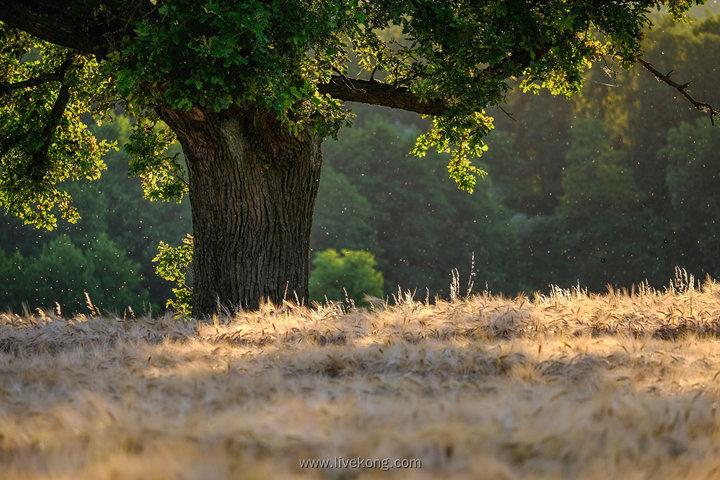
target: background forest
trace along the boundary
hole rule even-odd
[[[512,295],[520,291],[547,290],[549,284],[586,287],[591,291],[643,282],[659,287],[668,283],[677,264],[698,276],[720,277],[720,137],[716,126],[644,70],[620,71],[619,65],[595,65],[587,75],[584,91],[570,99],[513,92],[503,111],[493,111],[497,126],[488,138],[489,150],[478,162],[489,174],[469,196],[447,178],[447,159],[438,153],[419,158],[409,155],[418,134],[426,127],[426,119],[402,111],[354,105],[355,126],[340,133],[338,141],[324,142],[325,161],[316,207],[312,243],[317,269],[338,256],[316,256],[327,249],[365,251],[373,254],[382,277],[384,294],[410,289],[422,297],[448,296],[452,269],[457,267],[465,280],[473,267],[476,288]],[[123,314],[129,305],[136,312],[163,309],[172,285],[155,275],[153,261],[160,240],[177,245],[191,230],[189,204],[150,203],[142,198],[139,179],[127,177],[128,157],[121,149],[107,155],[108,168],[100,181],[68,185],[83,218],[77,225],[64,225],[52,232],[37,231],[8,216],[0,219],[0,309],[53,308],[57,303],[65,314],[86,309],[86,294],[98,308]],[[720,17],[711,16],[689,24],[662,22],[647,36],[645,57],[661,71],[674,70],[675,81],[688,82],[698,98],[720,106],[718,59],[705,53],[720,51]],[[97,136],[123,143],[128,139],[130,119],[120,116],[96,129]],[[311,278],[313,298],[343,298]]]

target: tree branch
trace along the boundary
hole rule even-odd
[[[0,21],[11,27],[27,32],[36,37],[54,44],[78,50],[84,53],[104,57],[120,42],[124,35],[131,34],[135,21],[153,13],[157,8],[148,0],[134,0],[97,2],[96,7],[79,9],[73,2],[52,0],[4,0],[0,12]]]
[[[440,115],[448,109],[448,105],[444,101],[432,100],[422,100],[407,88],[381,82],[353,79],[338,75],[333,75],[329,83],[317,85],[320,93],[327,94],[340,100],[364,103],[402,109],[426,115]]]
[[[670,77],[672,70],[666,74],[664,74],[659,71],[650,63],[641,58],[638,58],[638,63],[653,74],[658,79],[669,85],[677,90],[698,110],[709,114],[711,123],[714,125],[714,117],[720,117],[720,111],[716,110],[713,106],[708,103],[699,101],[689,94],[688,87],[691,82],[689,82],[682,84],[673,81]]]
[[[40,148],[34,152],[28,166],[27,176],[34,181],[41,181],[44,177],[48,161],[48,152],[52,142],[53,136],[57,128],[61,121],[70,99],[71,98],[69,84],[62,82],[59,92],[41,135],[44,140]],[[59,73],[61,80],[63,80],[74,59],[75,55],[69,55],[59,68]]]
[[[377,81],[371,76],[371,80],[350,79],[339,73],[332,76],[329,83],[318,85],[319,92],[329,94],[333,97],[345,101],[351,101],[402,109],[426,115],[441,115],[449,109],[451,105],[445,100],[423,100],[407,88]],[[479,83],[484,82],[494,83],[522,73],[536,59],[541,58],[548,54],[553,45],[549,44],[538,44],[533,53],[527,51],[519,52],[513,52],[503,59],[481,71],[472,81]]]
[[[36,77],[24,80],[14,83],[0,83],[0,95],[5,95],[20,89],[38,86],[48,82],[62,80],[62,73],[60,69],[54,71],[45,73]]]

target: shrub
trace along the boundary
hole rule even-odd
[[[372,253],[364,251],[356,251],[344,249],[339,253],[334,249],[328,249],[318,253],[313,261],[314,268],[311,273],[309,285],[311,301],[338,300],[349,299],[360,304],[365,294],[379,297],[383,295],[383,274],[376,270],[376,260]]]

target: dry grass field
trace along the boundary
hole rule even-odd
[[[15,479],[416,478],[565,479],[720,478],[720,285],[709,281],[702,288],[676,292],[614,292],[596,296],[559,290],[546,297],[507,299],[486,295],[430,305],[406,297],[396,304],[370,312],[329,307],[313,310],[286,305],[205,323],[176,321],[172,317],[132,319],[94,317],[56,318],[49,314],[0,316],[0,479]],[[301,459],[343,459],[388,459],[385,468],[300,468]],[[400,460],[419,459],[421,468],[391,468]]]

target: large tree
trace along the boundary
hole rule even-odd
[[[101,121],[118,102],[137,118],[128,151],[133,156],[132,170],[143,177],[149,198],[176,199],[188,190],[192,206],[194,239],[193,314],[205,316],[221,306],[256,308],[260,299],[307,298],[310,228],[322,161],[320,143],[350,121],[341,101],[361,102],[409,110],[434,117],[431,130],[419,138],[416,150],[419,155],[429,148],[450,152],[448,170],[462,188],[471,190],[480,171],[469,162],[484,149],[483,139],[493,125],[484,109],[501,105],[511,84],[531,91],[545,86],[554,93],[570,94],[581,87],[583,69],[604,56],[618,57],[626,67],[640,59],[642,32],[650,26],[649,12],[664,5],[677,17],[694,2],[681,0],[645,1],[546,0],[542,1],[332,0],[77,0],[62,2],[43,0],[3,0],[0,11],[0,126],[0,202],[7,211],[38,225],[52,228],[59,214],[72,221],[77,216],[61,182],[67,179],[97,178],[104,167],[101,158],[108,145],[96,142],[80,118],[87,111]],[[176,157],[162,154],[176,137],[182,146],[187,165],[187,173]],[[351,58],[360,62],[360,71],[350,67]]]

